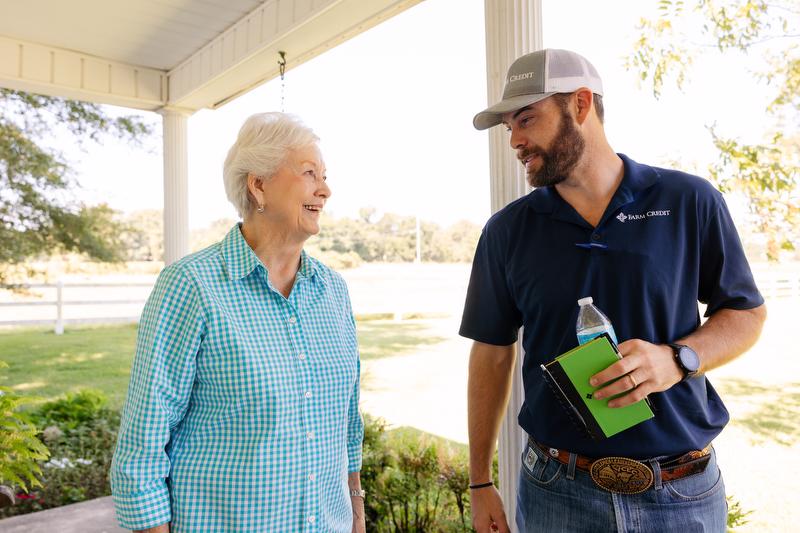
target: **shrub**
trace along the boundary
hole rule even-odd
[[[741,506],[740,502],[729,495],[727,499],[728,506],[727,527],[729,531],[733,531],[737,528],[743,526],[749,522],[748,516],[754,511],[750,510],[744,510]]]
[[[46,462],[40,461],[42,482],[40,488],[27,494],[18,494],[19,503],[15,506],[0,511],[0,516],[13,516],[74,503],[110,494],[108,474],[114,449],[119,422],[119,413],[105,407],[105,399],[102,394],[92,391],[83,391],[52,402],[46,403],[30,414],[30,418],[40,426],[45,428],[40,434],[50,450],[50,460]]]
[[[382,533],[451,533],[472,531],[468,487],[468,461],[465,447],[454,448],[445,441],[410,430],[397,430],[387,433],[385,423],[365,415],[365,432],[363,452],[362,484],[368,493],[365,503],[367,530]],[[41,472],[41,486],[28,494],[18,494],[19,502],[16,506],[0,510],[0,517],[13,516],[78,502],[111,494],[108,475],[119,425],[119,413],[107,408],[102,393],[83,391],[42,405],[28,417],[44,429],[39,434],[51,451],[50,460],[43,456],[38,459]]]
[[[13,393],[10,389],[0,387],[0,484],[16,485],[23,491],[27,492],[31,488],[41,486],[38,477],[41,473],[38,461],[48,458],[48,450],[37,437],[37,428],[26,416],[17,410],[27,402],[22,397]]]
[[[450,532],[472,531],[469,510],[468,477],[468,462],[465,449],[456,450],[429,437],[415,432],[388,434],[382,421],[365,416],[365,431],[363,464],[361,473],[362,483],[368,493],[365,503],[365,511],[368,531],[399,533]]]
[[[104,408],[107,399],[101,392],[88,389],[73,393],[67,393],[65,398],[45,403],[33,415],[41,427],[56,425],[62,429],[73,429],[94,421],[105,413]]]

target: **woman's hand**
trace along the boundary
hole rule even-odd
[[[133,533],[169,533],[169,522],[155,527],[143,530],[138,530]]]
[[[365,520],[364,499],[357,496],[351,496],[351,500],[353,512],[353,516],[352,533],[366,533]]]
[[[366,533],[365,521],[364,498],[360,496],[356,496],[350,495],[352,510],[353,514],[352,533]],[[360,472],[350,472],[348,475],[348,489],[352,491],[361,491]]]

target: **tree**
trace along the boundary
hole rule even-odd
[[[682,89],[691,71],[693,61],[699,54],[738,51],[746,53],[762,52],[768,68],[753,75],[768,83],[773,92],[765,113],[763,142],[751,145],[719,134],[714,125],[707,125],[719,158],[709,169],[710,177],[723,191],[745,194],[758,232],[767,237],[767,257],[772,260],[778,259],[780,250],[795,250],[800,244],[800,132],[800,0],[696,0],[687,3],[681,0],[659,0],[659,13],[655,18],[640,20],[640,34],[633,51],[626,61],[626,66],[638,73],[641,80],[650,83],[655,97],[660,98],[665,84],[672,83]]]
[[[136,144],[152,132],[152,126],[135,116],[112,117],[98,105],[0,88],[0,243],[0,282],[6,277],[10,268],[21,265],[31,257],[56,252],[80,252],[100,261],[112,261],[122,258],[122,247],[116,237],[122,228],[114,218],[114,212],[106,205],[88,206],[73,197],[71,191],[76,185],[67,159],[52,146],[56,138],[63,142],[64,136],[71,136],[79,147],[88,141],[99,142],[110,136]]]
[[[130,261],[163,261],[163,246],[164,242],[163,221],[163,211],[156,209],[148,209],[131,212],[121,219],[123,226],[119,239],[125,250],[125,258]]]
[[[192,230],[190,236],[190,249],[193,251],[198,251],[224,239],[224,238],[237,221],[233,219],[225,218],[215,220],[207,227],[200,229]]]

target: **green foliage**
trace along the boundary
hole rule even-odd
[[[728,509],[727,522],[727,527],[729,531],[734,531],[736,527],[741,527],[749,522],[748,516],[754,511],[750,510],[743,510],[739,501],[735,500],[732,496],[727,496]]]
[[[768,67],[753,76],[766,82],[773,92],[770,104],[766,107],[762,143],[748,144],[718,134],[713,126],[709,127],[719,158],[709,169],[711,179],[724,190],[743,194],[748,198],[750,211],[755,221],[755,231],[767,237],[767,258],[777,260],[781,250],[793,250],[800,245],[800,138],[800,48],[797,41],[800,34],[800,0],[773,2],[765,0],[696,0],[687,4],[680,0],[659,0],[659,13],[655,18],[640,20],[640,34],[626,63],[627,68],[636,72],[641,80],[651,82],[654,96],[659,99],[666,84],[673,82],[679,88],[683,88],[691,70],[694,58],[701,53],[762,52]]]
[[[682,88],[691,69],[693,59],[702,48],[714,48],[721,52],[733,49],[745,51],[765,41],[782,37],[790,32],[790,16],[798,4],[796,0],[786,1],[787,10],[783,11],[775,4],[762,0],[695,0],[689,9],[683,0],[659,0],[658,5],[659,14],[653,19],[642,18],[639,22],[640,34],[633,51],[626,61],[626,67],[637,72],[643,81],[651,79],[654,96],[659,97],[671,75],[678,87]],[[781,94],[788,94],[786,88],[779,88]],[[696,37],[707,40],[697,44]],[[776,77],[781,74],[773,72]]]
[[[719,137],[712,126],[711,131],[715,145],[719,152],[719,160],[710,167],[710,177],[723,191],[742,192],[748,197],[750,210],[755,216],[755,230],[770,237],[767,243],[767,257],[774,260],[778,259],[781,250],[794,250],[800,243],[797,232],[800,227],[800,197],[798,187],[800,180],[800,151],[797,147],[800,140],[800,135],[788,141],[781,133],[775,133],[767,143],[750,145],[728,138]]]
[[[417,433],[390,435],[386,433],[384,423],[366,415],[363,464],[361,474],[362,484],[368,491],[365,510],[368,531],[399,533],[448,532],[473,531],[470,524],[468,485],[469,481],[466,451],[453,449]]]
[[[163,214],[161,210],[150,209],[132,212],[121,219],[122,231],[119,236],[119,240],[125,251],[125,259],[132,261],[163,261],[163,246],[164,242],[163,219]],[[191,233],[191,251],[197,251],[205,246],[196,246],[195,231]]]
[[[119,412],[104,407],[106,400],[102,394],[92,391],[82,391],[44,404],[30,414],[30,418],[46,429],[39,433],[50,449],[50,460],[46,462],[40,457],[41,484],[38,489],[27,495],[18,495],[19,503],[15,506],[0,511],[0,517],[23,514],[78,502],[110,494],[109,472],[119,424]]]
[[[34,418],[40,427],[57,426],[62,430],[72,430],[80,426],[88,424],[97,419],[104,410],[107,400],[103,393],[97,390],[85,389],[75,393],[67,393],[64,398],[58,399],[44,403],[34,414]]]
[[[69,165],[60,154],[47,145],[65,129],[67,135],[73,135],[79,145],[86,139],[98,142],[108,134],[135,143],[150,132],[150,126],[134,117],[111,118],[98,105],[4,89],[0,90],[0,207],[0,281],[7,277],[9,266],[20,265],[33,256],[63,251],[84,253],[99,261],[112,261],[122,258],[122,250],[115,237],[122,229],[114,219],[112,210],[105,205],[87,206],[71,197],[69,191],[76,185],[70,178]]]
[[[324,213],[322,217],[320,234],[310,239],[306,248],[312,255],[336,270],[358,267],[362,262],[410,262],[416,259],[416,221],[414,217],[387,213],[377,218],[375,208],[361,208],[359,218],[335,217]],[[480,227],[468,221],[461,221],[445,229],[429,221],[421,221],[421,257],[424,262],[471,262],[480,233]],[[118,238],[128,260],[143,261],[161,260],[163,255],[163,229],[162,214],[160,210],[144,210],[131,213],[121,219],[122,230]],[[232,219],[221,219],[213,222],[207,227],[193,230],[190,238],[192,251],[197,251],[221,240],[236,222]]]
[[[18,411],[27,401],[22,397],[13,393],[10,389],[0,387],[0,483],[17,485],[26,492],[33,487],[42,486],[38,478],[41,474],[41,469],[37,462],[48,458],[48,450],[37,437],[37,427],[23,414]]]
[[[310,248],[317,248],[323,261],[326,254],[353,254],[365,262],[410,262],[416,259],[416,221],[414,217],[387,213],[378,218],[373,208],[362,208],[359,219],[341,218],[334,218],[328,215],[323,215],[320,235],[310,241]],[[462,221],[444,229],[432,222],[420,221],[421,260],[428,262],[468,262],[472,260],[480,233],[480,227],[468,221]]]

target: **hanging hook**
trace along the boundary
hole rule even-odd
[[[286,52],[282,51],[277,52],[279,53],[281,59],[278,61],[280,76],[282,80],[284,79],[286,64],[285,53]]]
[[[285,112],[285,78],[286,60],[284,51],[279,51],[280,58],[282,58],[278,61],[281,83],[281,112]]]

